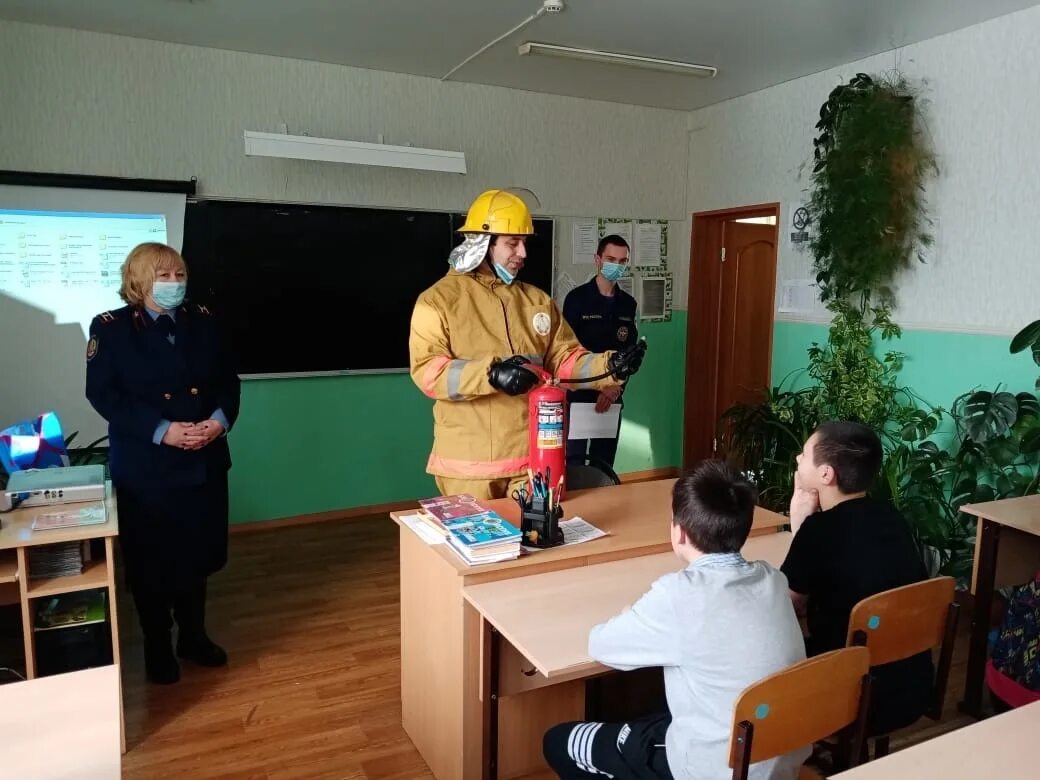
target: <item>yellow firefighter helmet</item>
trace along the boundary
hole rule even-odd
[[[457,232],[496,235],[533,235],[534,229],[531,213],[526,203],[518,195],[506,190],[488,190],[474,200],[468,211],[465,223]]]

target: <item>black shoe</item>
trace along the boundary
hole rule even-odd
[[[154,642],[145,644],[145,666],[147,679],[155,684],[168,685],[176,683],[180,680],[179,666],[174,656],[168,640],[164,643]]]
[[[185,641],[179,640],[177,646],[177,655],[201,666],[210,667],[218,667],[225,666],[228,660],[226,652],[204,634],[198,638]]]

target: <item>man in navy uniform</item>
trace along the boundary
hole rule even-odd
[[[638,337],[635,320],[636,300],[616,284],[628,270],[630,253],[627,241],[619,235],[608,235],[600,240],[595,257],[597,273],[590,281],[577,287],[568,294],[564,302],[563,313],[583,347],[591,352],[623,350],[635,344]],[[609,438],[569,440],[567,444],[567,458],[589,455],[613,468],[618,443],[616,434]],[[596,412],[604,413],[615,403],[621,403],[623,385],[617,384],[601,390],[577,390],[568,392],[569,403],[594,403]]]
[[[179,667],[173,653],[170,630],[175,619],[178,629],[176,648],[179,657],[204,666],[221,666],[228,660],[224,650],[210,640],[205,628],[206,580],[227,561],[229,448],[225,434],[235,422],[239,409],[239,379],[231,356],[208,307],[184,303],[187,270],[178,252],[163,244],[145,243],[132,250],[124,265],[120,294],[128,305],[93,318],[86,355],[86,397],[109,425],[109,470],[116,491],[120,518],[120,540],[128,585],[135,602],[144,637],[146,674],[152,682],[168,684],[179,680]]]

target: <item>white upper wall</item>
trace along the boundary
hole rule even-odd
[[[483,188],[521,186],[536,192],[545,215],[627,215],[635,217],[684,219],[686,112],[621,105],[346,67],[0,21],[0,96],[4,117],[0,130],[0,168],[137,177],[184,179],[197,175],[201,194],[243,198],[462,211]],[[381,133],[386,143],[465,151],[469,172],[466,176],[296,161],[244,157],[243,130],[275,131],[284,122],[291,133],[375,142]]]
[[[897,68],[912,80],[925,80],[926,117],[942,173],[929,189],[937,243],[926,266],[917,265],[898,282],[896,319],[905,326],[1010,333],[1040,316],[1036,298],[1040,283],[1040,266],[1036,251],[1036,214],[1040,205],[1040,98],[1040,46],[1040,11],[1037,7],[882,55],[690,113],[688,206],[691,212],[774,201],[787,205],[804,198],[803,190],[808,187],[814,128],[820,106],[834,86],[860,72],[879,74]],[[811,260],[793,249],[781,238],[779,280],[810,277]]]
[[[200,194],[248,199],[463,211],[482,190],[495,187],[528,187],[540,198],[542,215],[685,219],[685,112],[629,106],[346,67],[0,21],[0,169],[184,180],[197,175]],[[48,407],[62,410],[68,424],[86,440],[104,432],[83,398],[83,342],[53,355],[58,336],[52,314],[5,306],[0,299],[0,331],[28,333],[28,352],[46,345],[47,360],[0,388],[0,422],[26,418]],[[458,175],[244,156],[244,129],[275,131],[284,122],[292,133],[375,142],[381,133],[387,143],[465,151],[470,174]],[[570,220],[558,220],[558,269],[570,269]],[[355,247],[357,251],[378,251],[378,247]]]

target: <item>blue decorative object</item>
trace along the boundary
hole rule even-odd
[[[867,621],[867,625],[869,629],[873,630],[877,629],[880,624],[880,617],[876,615],[872,615]]]
[[[758,705],[755,710],[755,718],[761,720],[767,717],[769,713],[770,709],[769,705],[764,703]]]
[[[32,420],[25,420],[0,431],[0,465],[8,474],[21,470],[46,468],[54,466],[68,466],[69,462],[64,438],[59,420],[54,412],[47,412]]]

